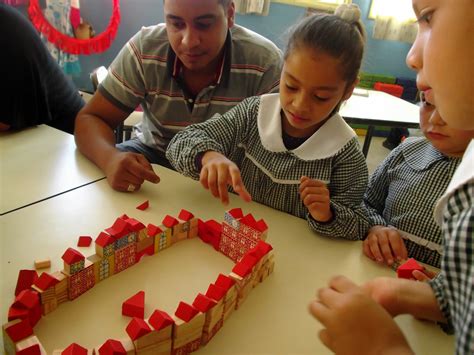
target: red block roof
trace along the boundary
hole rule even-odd
[[[101,247],[105,248],[107,246],[113,243],[114,242],[114,238],[113,238],[108,234],[104,232],[101,232],[97,238],[96,237],[95,243]]]
[[[193,302],[193,307],[194,307],[201,312],[204,313],[206,312],[217,304],[217,302],[209,297],[199,293]]]
[[[188,322],[194,318],[199,311],[194,307],[193,306],[181,301],[179,304],[177,309],[175,313],[176,316],[186,322]]]
[[[88,352],[87,349],[86,349],[79,345],[75,343],[73,343],[70,345],[61,352],[62,355],[87,355]]]
[[[99,355],[126,355],[126,351],[121,342],[117,340],[112,339],[108,339],[99,349]]]
[[[68,248],[64,254],[63,253],[62,259],[68,264],[73,264],[80,261],[85,259],[85,257],[78,251],[72,248]]]
[[[167,228],[171,228],[176,225],[179,224],[179,221],[175,218],[169,215],[166,215],[162,222],[162,224],[166,226]]]
[[[136,317],[131,320],[126,329],[127,333],[134,342],[136,340],[151,332],[152,330],[146,322],[142,319],[136,318]]]
[[[151,316],[148,321],[153,328],[158,331],[174,323],[174,321],[166,312],[158,310],[155,310]]]
[[[153,237],[157,235],[158,233],[162,233],[162,229],[155,225],[150,223],[147,227],[147,235],[151,237]]]
[[[46,273],[48,272],[43,272],[33,285],[44,291],[56,285],[56,284],[60,281],[50,274]]]
[[[217,301],[219,301],[224,297],[227,292],[227,290],[214,284],[210,284],[206,293],[206,296],[211,298]]]
[[[178,218],[182,220],[187,221],[188,221],[195,217],[194,216],[192,213],[184,209],[182,209],[179,214],[178,217]]]
[[[221,274],[220,273],[215,282],[215,285],[220,287],[226,290],[226,291],[230,289],[235,283],[235,281],[230,277],[226,275]]]

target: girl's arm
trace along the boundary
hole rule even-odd
[[[252,97],[245,100],[224,114],[223,115],[217,114],[205,122],[189,126],[184,130],[174,136],[169,145],[166,152],[166,157],[175,168],[179,172],[194,179],[199,179],[200,173],[202,156],[209,151],[214,151],[228,157],[237,149],[238,143],[245,141],[250,127],[249,122],[256,118],[260,101],[260,97]]]
[[[312,229],[318,233],[330,237],[357,240],[362,231],[368,229],[368,222],[362,204],[363,196],[367,186],[368,176],[367,166],[363,155],[359,148],[358,142],[355,137],[346,146],[343,152],[334,158],[331,176],[331,180],[328,186],[330,197],[330,207],[332,214],[332,219],[326,222],[318,222],[308,211],[307,219]]]

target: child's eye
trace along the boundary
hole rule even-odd
[[[286,88],[291,91],[294,91],[298,89],[287,84],[285,84]]]
[[[181,29],[184,28],[184,23],[182,22],[172,22],[171,24],[173,28],[177,29]]]
[[[432,18],[433,12],[434,11],[428,11],[422,14],[418,17],[416,22],[420,24],[423,23],[430,24]]]
[[[198,22],[196,23],[195,24],[196,28],[200,30],[205,30],[210,28],[212,24],[213,23],[205,22],[207,23],[202,22]]]
[[[314,99],[318,101],[323,102],[327,101],[331,98],[316,96],[318,95],[314,95]]]

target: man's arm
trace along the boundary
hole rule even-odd
[[[100,168],[106,174],[108,181],[112,188],[121,191],[127,191],[132,184],[136,191],[145,180],[155,183],[159,182],[159,178],[154,172],[149,162],[141,154],[122,152],[118,151],[115,147],[115,138],[113,130],[128,117],[129,113],[118,108],[110,102],[98,91],[97,91],[86,106],[78,113],[75,124],[75,141],[80,151]]]

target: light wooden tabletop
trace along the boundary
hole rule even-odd
[[[419,107],[416,105],[381,91],[367,90],[368,96],[361,96],[354,94],[341,106],[340,113],[342,117],[352,119],[352,121],[373,125],[397,125],[404,124],[411,127],[419,124]]]
[[[105,177],[103,172],[76,150],[73,136],[45,125],[41,125],[16,132],[10,132],[0,133],[0,215],[10,211],[89,183]]]
[[[7,310],[13,299],[16,278],[20,269],[32,269],[34,259],[48,257],[52,260],[51,271],[61,270],[62,266],[61,254],[69,247],[75,247],[79,235],[90,235],[95,239],[99,232],[112,224],[116,217],[124,213],[145,223],[159,224],[166,214],[177,215],[181,208],[187,209],[202,219],[214,218],[221,223],[225,209],[242,206],[244,213],[251,213],[257,218],[264,218],[269,227],[268,242],[273,246],[275,257],[275,272],[254,289],[240,309],[234,312],[214,338],[198,352],[208,354],[330,354],[316,336],[322,326],[309,315],[307,308],[317,289],[326,285],[329,278],[337,274],[343,274],[360,283],[377,276],[396,276],[391,269],[378,266],[361,254],[361,243],[319,237],[309,230],[306,221],[255,203],[246,204],[232,194],[230,206],[224,207],[196,182],[164,168],[154,166],[162,180],[157,186],[146,182],[140,191],[132,194],[113,191],[104,180],[80,188],[3,216],[1,221],[2,235],[0,239],[1,320],[5,323]],[[234,265],[231,261],[197,239],[181,242],[158,254],[147,258],[131,268],[100,283],[76,300],[63,304],[56,310],[42,319],[35,328],[35,333],[50,354],[53,349],[64,347],[74,342],[91,347],[98,345],[109,338],[121,338],[126,337],[125,328],[130,319],[121,315],[121,303],[141,289],[146,293],[145,317],[149,316],[156,307],[173,314],[180,300],[191,303],[198,292],[204,293],[220,272],[227,274]],[[434,324],[417,320],[410,316],[396,318],[417,354],[453,354],[453,337],[447,336]],[[145,200],[150,200],[150,207],[144,212],[134,208]],[[95,252],[92,246],[88,248],[77,248],[87,257]]]

